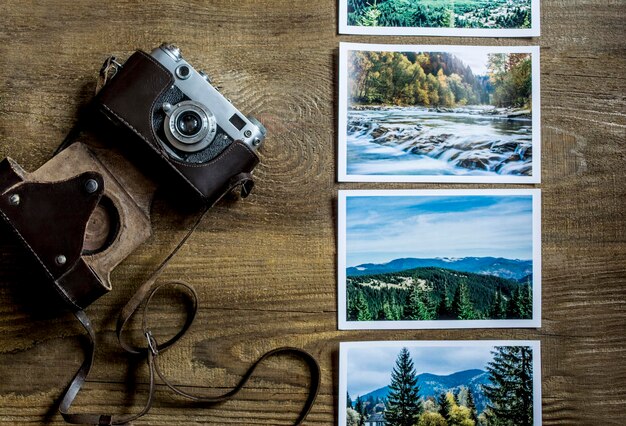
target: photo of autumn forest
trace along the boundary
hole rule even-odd
[[[408,342],[381,345],[376,341],[366,347],[358,344],[342,346],[342,352],[346,352],[345,394],[346,400],[342,426],[376,425],[377,426],[533,426],[541,423],[539,395],[535,395],[535,378],[534,357],[539,356],[538,349],[533,343],[493,342],[445,342],[432,346],[427,342],[412,345]]]
[[[347,95],[345,127],[340,134],[340,143],[346,145],[346,176],[395,176],[398,181],[430,181],[429,176],[438,179],[472,179],[532,181],[538,170],[539,129],[533,129],[533,61],[537,59],[531,52],[505,52],[475,48],[428,51],[394,51],[371,49],[346,50]]]
[[[532,27],[532,0],[347,0],[348,20],[348,25],[354,26],[377,27],[451,28],[523,29]]]
[[[534,291],[539,279],[534,269],[537,258],[534,248],[533,193],[514,195],[485,194],[419,195],[419,190],[407,196],[401,192],[391,195],[347,196],[345,202],[346,218],[345,281],[340,288],[345,284],[346,322],[356,327],[362,322],[374,327],[394,328],[401,327],[421,328],[423,322],[434,324],[440,322],[452,327],[468,320],[490,320],[484,326],[507,320],[534,320],[534,306],[539,295]]]

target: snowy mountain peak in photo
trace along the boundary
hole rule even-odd
[[[476,369],[461,371],[448,375],[438,375],[427,373],[417,375],[419,391],[419,395],[424,399],[431,397],[436,398],[443,393],[451,392],[455,394],[463,387],[467,388],[472,392],[478,411],[481,412],[485,409],[488,402],[483,392],[482,386],[491,384],[489,380],[489,373],[485,371]],[[390,390],[389,385],[360,396],[365,401],[372,398],[384,400],[388,397]]]
[[[347,276],[353,276],[381,274],[396,272],[423,267],[435,267],[448,269],[456,271],[496,276],[507,279],[520,280],[532,274],[532,260],[524,260],[489,257],[466,257],[462,258],[450,257],[439,257],[437,258],[404,258],[396,259],[386,263],[380,264],[375,264],[369,263],[347,268]]]

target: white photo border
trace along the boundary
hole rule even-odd
[[[541,189],[478,189],[474,190],[338,190],[338,247],[337,251],[338,273],[338,330],[400,330],[445,329],[494,328],[541,328],[541,323],[542,273],[541,260]],[[532,204],[533,283],[532,281],[533,300],[532,319],[516,320],[413,320],[391,321],[347,321],[347,289],[346,282],[347,230],[346,202],[348,197],[371,197],[373,196],[431,197],[436,196],[448,197],[455,196],[532,196]]]
[[[541,32],[540,24],[541,20],[540,11],[540,0],[531,0],[531,28],[502,29],[476,28],[447,28],[425,27],[392,27],[378,26],[374,27],[362,26],[348,25],[348,0],[339,0],[339,34],[368,35],[411,36],[440,36],[463,37],[539,37]]]
[[[537,184],[541,182],[541,126],[540,71],[540,46],[471,46],[449,45],[400,45],[378,44],[346,43],[341,42],[339,48],[339,80],[338,133],[338,182],[401,182],[424,183],[484,183],[517,184]],[[415,175],[371,175],[349,174],[347,168],[347,135],[348,91],[348,51],[402,52],[451,52],[460,50],[468,52],[474,51],[484,53],[531,53],[532,83],[532,176],[514,176],[508,175],[486,176]]]
[[[396,347],[400,349],[404,347],[412,348],[419,347],[465,347],[526,346],[532,348],[533,354],[533,420],[534,426],[541,426],[542,422],[541,359],[541,343],[537,340],[475,340],[471,341],[465,340],[444,340],[440,341],[382,341],[340,342],[339,355],[339,373],[338,426],[346,426],[347,391],[348,383],[347,372],[348,374],[348,354],[350,349],[389,347]]]

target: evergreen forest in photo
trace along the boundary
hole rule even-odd
[[[532,79],[532,62],[530,53],[497,53],[487,54],[488,75],[474,75],[471,68],[452,53],[444,52],[398,52],[350,51],[348,59],[349,97],[352,107],[376,105],[398,106],[437,107],[453,108],[468,105],[490,105],[502,108],[519,108],[531,111]]]
[[[518,280],[489,275],[455,271],[443,268],[426,267],[384,274],[348,276],[346,280],[347,304],[347,321],[447,320],[509,320],[532,319],[533,300],[531,275]]]
[[[347,426],[361,426],[374,419],[387,426],[532,426],[534,422],[533,409],[533,349],[527,346],[495,346],[491,352],[492,358],[486,367],[486,371],[476,370],[456,373],[448,377],[465,373],[480,373],[486,380],[485,384],[471,385],[475,376],[466,375],[467,379],[462,385],[450,389],[444,385],[435,393],[430,392],[424,393],[423,387],[427,387],[428,383],[419,379],[425,376],[432,378],[441,377],[426,373],[416,374],[416,365],[420,359],[412,359],[408,348],[402,348],[391,371],[391,379],[389,385],[363,396],[359,395],[354,401],[347,394],[346,421]],[[476,401],[483,401],[480,407]]]
[[[531,0],[347,0],[348,8],[348,25],[355,26],[420,28],[456,28],[497,29],[526,29],[531,27]]]

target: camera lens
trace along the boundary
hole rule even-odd
[[[174,105],[165,102],[162,107],[166,115],[164,125],[164,131],[168,142],[174,148],[186,152],[197,152],[205,148],[212,143],[217,132],[217,123],[214,115],[209,108],[199,102],[191,100],[186,100]]]
[[[200,116],[196,112],[192,111],[186,111],[180,115],[177,120],[176,126],[181,134],[187,137],[191,137],[197,134],[202,128],[202,120]]]

